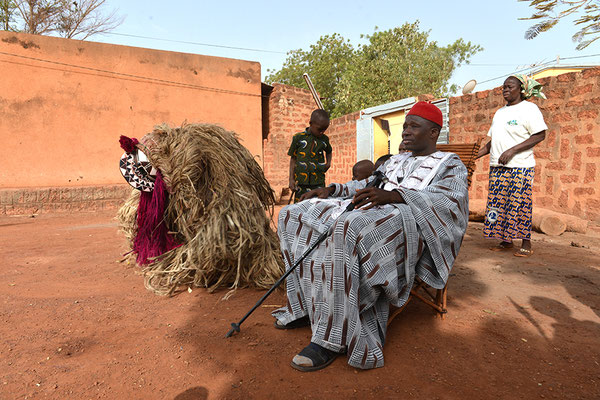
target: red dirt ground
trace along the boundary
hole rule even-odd
[[[385,368],[361,372],[347,365],[343,356],[326,369],[315,373],[300,373],[288,367],[292,356],[309,342],[309,328],[292,331],[274,330],[269,312],[284,301],[283,293],[276,293],[243,324],[241,334],[225,340],[230,322],[237,321],[265,291],[239,290],[227,301],[220,300],[227,290],[212,294],[200,288],[169,298],[159,297],[146,290],[136,267],[116,262],[127,249],[111,213],[0,218],[0,302],[0,399],[64,398],[153,399],[377,398],[454,399],[476,398],[523,399],[547,398],[566,399],[599,399],[600,395],[600,244],[598,237],[567,233],[557,239],[534,234],[534,257],[517,258],[508,253],[489,252],[489,243],[482,238],[481,225],[472,222],[450,279],[448,318],[438,320],[430,309],[420,303],[411,303],[389,328],[385,352]]]

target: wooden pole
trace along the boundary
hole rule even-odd
[[[324,109],[323,105],[321,101],[320,97],[316,91],[308,74],[304,72],[303,76],[310,90],[314,100],[316,103],[318,108],[320,109]]]

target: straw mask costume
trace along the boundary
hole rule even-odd
[[[268,212],[272,215],[274,194],[260,167],[247,149],[240,144],[235,133],[212,124],[185,124],[180,127],[158,126],[139,141],[122,136],[120,142],[125,152],[120,161],[120,168],[124,178],[136,189],[118,212],[119,225],[128,239],[138,264],[143,267],[146,287],[160,295],[171,295],[180,285],[206,287],[212,290],[227,285],[233,288],[249,286],[267,288],[282,274],[283,268],[277,237],[271,228]]]

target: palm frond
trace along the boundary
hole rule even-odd
[[[534,25],[527,29],[524,36],[526,40],[530,40],[538,36],[540,33],[548,31],[550,29],[558,23],[558,20],[551,19],[549,20],[543,21]]]
[[[576,46],[576,50],[582,50],[589,46],[592,43],[599,39],[599,37],[596,37],[591,39],[583,41],[582,41]]]

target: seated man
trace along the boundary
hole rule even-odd
[[[284,261],[288,269],[322,233],[329,230],[330,234],[287,278],[287,305],[273,313],[276,327],[281,330],[310,325],[312,330],[311,343],[292,359],[292,367],[302,371],[315,371],[328,365],[341,353],[347,352],[349,365],[365,369],[384,366],[383,347],[390,303],[400,308],[407,300],[416,275],[435,288],[443,288],[458,252],[467,226],[468,210],[467,170],[456,154],[436,151],[436,141],[443,123],[441,111],[427,102],[418,102],[407,114],[402,133],[407,152],[394,156],[378,169],[390,179],[382,188],[366,187],[367,181],[352,181],[345,184],[335,184],[306,193],[300,203],[283,208],[279,214],[278,229]],[[355,210],[343,212],[348,202],[354,202]],[[342,199],[328,199],[331,195]]]
[[[368,160],[361,160],[354,165],[352,169],[352,180],[362,180],[366,179],[373,173],[374,169],[374,165],[372,161]]]

